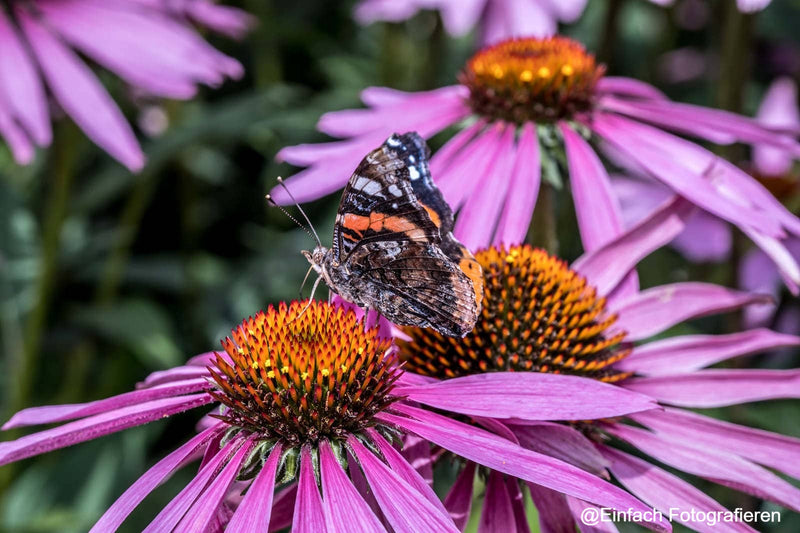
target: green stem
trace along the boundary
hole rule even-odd
[[[719,108],[738,113],[742,113],[744,88],[750,69],[749,53],[752,36],[753,16],[740,12],[735,1],[723,2],[723,27],[720,39],[720,67],[716,100]],[[746,245],[742,233],[734,228],[734,238],[728,283],[732,286],[738,285],[738,273]],[[745,156],[743,146],[739,145],[722,146],[718,150],[719,155],[735,163],[742,160]],[[732,313],[726,328],[731,331],[738,331],[742,328],[743,316],[742,312]]]
[[[46,185],[47,198],[44,206],[42,228],[40,269],[35,291],[35,305],[28,317],[25,325],[22,357],[10,363],[8,369],[12,374],[9,380],[8,399],[6,406],[6,415],[10,415],[24,407],[29,406],[39,363],[44,331],[51,305],[53,291],[57,278],[62,229],[68,210],[74,176],[74,146],[70,139],[76,135],[73,127],[61,124],[56,130],[56,137],[52,149],[51,172],[52,182]]]
[[[533,216],[533,221],[528,233],[527,239],[530,244],[534,246],[545,250],[552,255],[557,255],[559,250],[559,243],[556,229],[557,231],[555,192],[553,188],[549,183],[543,182],[540,188]]]
[[[619,16],[624,6],[624,0],[608,0],[608,7],[605,14],[603,25],[603,33],[597,51],[597,56],[600,62],[610,65],[612,61],[614,53],[614,45],[618,31],[618,24]]]

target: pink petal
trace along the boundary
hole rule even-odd
[[[360,24],[365,25],[378,21],[389,21],[398,22],[410,18],[420,9],[420,5],[413,2],[398,2],[394,0],[361,0],[357,5],[354,11],[354,17]]]
[[[778,333],[765,329],[757,329],[726,335],[702,335],[680,336],[657,341],[636,347],[631,355],[616,364],[615,368],[624,371],[631,371],[643,376],[661,376],[688,373],[734,357],[753,354],[781,347],[800,345],[800,337]]]
[[[617,437],[626,441],[641,451],[666,464],[685,472],[703,477],[712,481],[767,499],[796,510],[800,507],[800,490],[771,472],[737,456],[723,452],[714,448],[702,448],[672,439],[644,430],[620,424],[606,426],[606,431]]]
[[[623,229],[619,204],[612,192],[608,175],[601,161],[589,144],[579,135],[572,130],[568,123],[562,121],[558,124],[564,140],[572,194],[579,228],[585,251],[592,251],[604,245],[621,233]]]
[[[596,249],[586,253],[573,263],[572,268],[586,277],[588,283],[596,288],[599,295],[606,295],[611,293],[640,260],[670,241],[684,229],[686,221],[694,210],[690,204],[678,196],[664,204],[639,223],[615,239]]]
[[[516,523],[512,506],[511,499],[503,479],[504,475],[496,471],[492,471],[487,484],[483,507],[478,528],[478,533],[501,533],[516,532]]]
[[[520,484],[516,479],[505,476],[505,482],[511,501],[517,533],[531,533],[527,515],[525,497],[521,489]]]
[[[122,394],[109,398],[81,404],[71,404],[29,408],[16,413],[11,419],[2,426],[3,430],[20,427],[42,424],[46,424],[75,419],[106,412],[163,398],[176,397],[186,394],[208,390],[211,386],[206,378],[177,382]]]
[[[494,240],[494,244],[502,244],[511,245],[523,242],[528,232],[539,190],[541,169],[539,157],[539,146],[533,124],[528,122],[524,125],[516,146],[516,157],[511,172],[509,189],[512,193],[506,196],[506,200]]]
[[[758,232],[745,230],[745,234],[769,257],[776,266],[787,287],[793,295],[797,296],[800,292],[800,266],[795,258],[785,245],[784,242],[768,236],[763,235]]]
[[[668,408],[662,411],[640,414],[633,417],[635,421],[658,433],[662,433],[668,438],[679,439],[684,442],[737,455],[785,473],[800,480],[800,439],[722,421],[684,410]]]
[[[688,521],[681,520],[681,511],[696,511],[720,513],[727,512],[725,508],[697,488],[679,478],[640,459],[606,446],[601,446],[601,450],[611,463],[611,471],[624,487],[647,503],[671,518],[701,533],[714,533],[718,531],[740,532],[745,531],[756,531],[743,523],[732,523],[721,521],[712,525],[700,520]],[[675,518],[670,517],[671,512],[675,513]]]
[[[426,498],[441,514],[446,515],[448,514],[442,503],[433,491],[429,482],[421,476],[412,464],[411,464],[374,429],[368,429],[367,433],[376,445],[391,469],[407,484],[417,492]],[[430,447],[426,441],[422,441],[428,448]]]
[[[730,256],[733,244],[733,236],[730,226],[723,221],[703,211],[696,211],[687,221],[685,230],[673,240],[672,244],[684,257],[693,262],[722,262],[727,260]]]
[[[497,147],[504,127],[503,123],[497,123],[478,135],[470,144],[470,149],[461,151],[449,167],[446,172],[434,178],[445,199],[454,211],[460,208],[466,199],[474,196],[476,191],[481,190],[482,181],[488,173],[497,153]]]
[[[486,248],[491,242],[496,223],[504,209],[504,203],[509,185],[509,174],[515,157],[514,134],[514,128],[508,127],[499,135],[496,145],[492,147],[493,155],[488,161],[487,175],[478,177],[489,185],[481,189],[481,193],[469,195],[455,225],[454,234],[468,249]]]
[[[0,464],[6,464],[39,454],[66,447],[102,436],[166,417],[213,402],[213,398],[207,394],[198,394],[162,399],[134,405],[96,415],[26,436],[13,441],[0,443]]]
[[[477,464],[468,460],[444,500],[444,505],[448,511],[456,526],[459,530],[463,531],[468,523],[471,513],[471,508],[473,496],[473,487]]]
[[[5,106],[10,116],[16,118],[24,127],[28,134],[38,145],[43,146],[50,144],[52,138],[46,96],[39,75],[33,62],[19,38],[16,30],[4,13],[0,11],[0,46],[2,50],[0,57],[0,106]]]
[[[700,172],[695,172],[686,167],[683,159],[677,158],[678,154],[689,154],[683,145],[679,153],[676,141],[672,152],[665,151],[665,140],[677,139],[654,128],[608,115],[597,113],[590,127],[616,149],[628,158],[641,166],[654,177],[696,205],[743,228],[751,227],[770,235],[778,237],[783,235],[779,223],[772,218],[741,201],[721,196],[719,190]],[[723,165],[722,161],[718,158],[708,161],[713,164]]]
[[[261,533],[269,529],[273,500],[273,493],[275,485],[275,477],[277,468],[282,452],[282,446],[279,441],[270,453],[268,459],[252,483],[225,530],[228,533]]]
[[[791,129],[800,128],[800,112],[797,101],[798,97],[797,86],[792,78],[784,77],[776,80],[771,84],[761,103],[756,117],[759,122],[767,126],[784,127]],[[791,169],[793,158],[783,150],[767,145],[754,145],[752,154],[754,165],[758,172],[767,176],[781,176]]]
[[[603,509],[581,500],[567,496],[566,500],[569,508],[575,521],[580,524],[580,529],[581,533],[618,533],[618,530],[610,518],[607,519],[602,516],[608,513],[608,509]],[[598,522],[584,523],[584,512],[588,509],[592,509],[594,514],[588,516],[596,516],[600,518]]]
[[[298,488],[298,483],[293,483],[281,490],[274,496],[270,522],[268,531],[271,533],[284,529],[292,525],[294,510]],[[321,518],[320,524],[323,529],[319,530],[324,532],[324,518]],[[319,516],[322,517],[323,513],[320,507]]]
[[[567,425],[545,422],[540,422],[535,424],[517,425],[511,425],[512,430],[522,446],[533,451],[556,458],[607,479],[606,469],[608,464],[599,453],[592,442],[585,437],[583,433]]]
[[[292,533],[324,533],[328,531],[334,532],[337,530],[329,530],[328,527],[322,500],[315,477],[312,457],[308,447],[304,445],[301,454],[300,472],[292,524]],[[361,496],[355,495],[359,500]]]
[[[488,0],[461,0],[458,2],[445,2],[440,5],[440,11],[443,23],[448,33],[454,36],[460,36],[465,34],[476,25]]]
[[[645,511],[646,507],[625,492],[592,475],[564,462],[524,449],[506,440],[485,431],[431,412],[397,403],[392,408],[415,419],[407,418],[385,412],[378,414],[377,419],[415,433],[460,456],[506,474],[606,506],[621,510],[631,508]],[[646,525],[661,530],[669,530],[669,525],[659,522]]]
[[[354,437],[350,437],[347,442],[357,458],[379,504],[385,516],[394,530],[399,531],[431,532],[450,531],[454,533],[458,531],[444,509],[431,503],[427,498],[419,493],[396,473],[390,469],[379,460]]]
[[[396,387],[394,393],[413,401],[456,413],[499,419],[517,418],[527,420],[584,420],[620,416],[657,407],[650,398],[631,394],[619,387],[591,379],[567,375],[527,372],[493,372],[450,379],[426,385],[416,386]]]
[[[772,0],[737,0],[737,5],[740,11],[748,13],[751,13],[762,10],[770,4]]]
[[[704,408],[718,407],[758,401],[800,397],[800,370],[709,369],[695,372],[687,375],[635,378],[625,381],[625,387],[653,397],[664,403],[678,406]]]
[[[412,466],[429,487],[433,485],[433,458],[431,452],[429,443],[425,440],[420,438],[415,435],[404,435],[403,440],[402,455],[405,461]]]
[[[576,529],[575,522],[573,518],[565,496],[555,491],[528,482],[529,491],[533,502],[538,512],[539,518],[539,524],[541,533],[575,533]]]
[[[655,87],[651,85],[632,78],[608,76],[604,76],[597,83],[596,90],[601,93],[613,94],[649,100],[666,100],[667,96]]]
[[[216,437],[225,427],[221,424],[217,424],[196,436],[153,466],[121,495],[92,528],[90,533],[98,533],[116,530],[139,503],[157,487],[167,479],[179,468],[191,459],[199,457],[209,442]]]
[[[686,282],[655,287],[644,291],[620,303],[612,311],[619,315],[615,326],[628,332],[626,340],[631,341],[640,340],[659,333],[686,320],[733,310],[752,304],[769,301],[768,297],[734,290],[713,284],[694,282]]]
[[[187,3],[186,10],[190,17],[199,24],[235,39],[242,39],[257,23],[257,19],[246,12],[236,8],[218,5],[206,0],[195,0]]]
[[[215,478],[225,462],[230,458],[232,453],[243,444],[241,440],[237,440],[218,450],[213,457],[184,488],[156,517],[143,531],[143,533],[170,533],[175,530],[178,523],[209,484]]]
[[[214,476],[209,484],[202,492],[177,526],[178,531],[206,531],[216,514],[239,470],[247,454],[252,450],[253,442],[249,441],[242,444],[230,460],[219,473]]]
[[[370,531],[381,532],[386,531],[379,519],[374,515],[345,474],[327,442],[321,442],[319,448],[319,467],[322,479],[323,501],[327,530],[332,533],[345,533],[351,531]]]
[[[438,183],[442,180],[446,173],[455,163],[456,159],[464,156],[463,149],[473,150],[471,143],[481,134],[486,125],[486,121],[480,120],[470,126],[463,129],[457,133],[442,146],[431,158],[429,167],[434,180]]]
[[[403,132],[421,122],[427,120],[437,114],[452,114],[459,117],[452,120],[456,122],[471,112],[465,102],[466,92],[465,87],[458,85],[444,87],[430,91],[414,93],[394,104],[368,109],[353,109],[330,112],[323,115],[317,124],[318,130],[331,136],[340,138],[358,136],[379,131],[384,138],[395,132]]]
[[[6,102],[0,102],[0,134],[5,139],[9,146],[15,160],[18,164],[25,165],[29,164],[33,159],[35,154],[34,147],[26,134],[7,113],[3,106]]]
[[[134,172],[141,170],[144,165],[144,156],[130,127],[116,105],[102,86],[87,67],[75,54],[57,40],[35,19],[22,10],[17,10],[17,15],[28,38],[29,43],[37,58],[42,71],[53,94],[64,109],[90,138],[102,148]]]

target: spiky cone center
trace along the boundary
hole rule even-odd
[[[605,72],[605,67],[596,63],[594,56],[588,53],[580,43],[561,36],[543,38],[513,38],[483,49],[471,57],[458,80],[470,90],[469,104],[475,113],[493,120],[500,120],[521,124],[528,122],[549,122],[572,117],[576,114],[589,110],[593,105],[596,84]]]
[[[483,268],[485,280],[482,312],[473,331],[462,339],[445,337],[430,329],[403,328],[410,341],[397,341],[407,371],[443,379],[494,371],[527,371],[577,375],[609,382],[619,381],[629,376],[610,367],[629,354],[631,349],[621,346],[625,331],[613,331],[617,317],[606,312],[604,298],[598,297],[595,289],[565,263],[542,250],[523,245],[507,249],[494,247],[477,253],[476,258]]]
[[[397,399],[390,394],[395,381],[401,374],[391,340],[379,336],[377,327],[366,328],[353,312],[328,303],[315,301],[303,312],[306,302],[294,301],[289,306],[281,304],[247,319],[222,342],[227,357],[218,353],[210,370],[218,389],[211,393],[227,408],[219,416],[233,426],[254,433],[263,441],[282,440],[286,448],[294,448],[305,443],[316,445],[321,439],[340,441],[373,425],[373,417]]]

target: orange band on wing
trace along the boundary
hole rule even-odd
[[[369,228],[370,228],[371,222],[370,217],[363,216],[350,213],[346,213],[343,218],[342,225],[343,227],[356,232],[362,232]]]
[[[479,311],[481,310],[484,291],[483,287],[484,283],[482,268],[478,262],[466,248],[462,246],[461,249],[462,253],[462,257],[459,262],[459,268],[469,277],[472,282],[475,293],[477,307]]]
[[[420,204],[430,216],[431,220],[437,228],[441,226],[441,221],[438,213],[431,208],[423,204]]]

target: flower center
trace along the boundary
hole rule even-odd
[[[582,45],[568,38],[555,36],[546,38],[522,38],[510,39],[481,50],[470,59],[458,80],[470,90],[470,104],[475,113],[491,118],[520,124],[530,121],[555,121],[588,110],[592,107],[595,84],[604,75],[605,67],[596,64],[594,56],[587,53]]]
[[[412,340],[399,342],[402,357],[406,362],[405,370],[443,379],[493,371],[527,371],[572,374],[614,383],[630,375],[612,369],[611,365],[630,354],[630,349],[620,346],[626,332],[608,333],[618,317],[605,313],[605,298],[599,298],[583,277],[573,271],[562,261],[541,250],[525,245],[512,247],[508,250],[494,247],[477,253],[476,258],[483,268],[485,283],[482,314],[472,332],[462,339],[441,336],[432,330],[417,328],[403,328]]]
[[[310,307],[298,318],[306,302],[292,302],[288,307],[284,304],[245,320],[222,344],[227,355],[217,354],[215,368],[210,369],[218,388],[212,395],[228,408],[219,416],[234,426],[257,433],[264,439],[282,439],[291,447],[308,442],[317,443],[320,439],[337,440],[355,434],[374,424],[373,416],[397,399],[390,394],[394,382],[400,375],[396,353],[389,353],[392,340],[379,337],[377,327],[367,329],[354,313],[324,302],[312,301]]]

